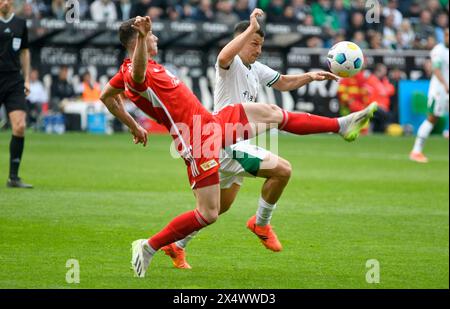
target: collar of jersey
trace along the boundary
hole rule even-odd
[[[14,18],[15,14],[13,12],[10,17],[7,19],[3,19],[3,17],[0,17],[0,21],[2,21],[4,23],[8,23]]]

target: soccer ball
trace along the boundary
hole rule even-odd
[[[347,41],[343,41],[334,45],[329,51],[327,57],[327,61],[330,71],[335,74],[343,78],[347,77],[351,77],[357,74],[362,69],[364,62],[363,54],[361,49],[355,43]]]

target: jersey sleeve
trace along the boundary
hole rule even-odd
[[[278,81],[281,76],[281,74],[280,73],[261,63],[257,62],[253,65],[257,71],[261,84],[263,84],[269,87],[271,87]]]
[[[433,69],[440,69],[442,66],[443,59],[441,50],[439,46],[439,45],[432,49],[432,50],[430,54],[432,65]]]
[[[147,90],[147,86],[146,82],[147,80],[147,76],[146,76],[145,80],[141,83],[139,83],[133,80],[132,75],[132,70],[130,66],[129,69],[125,71],[122,75],[123,77],[124,83],[126,83],[128,87],[132,90],[140,92]],[[147,71],[146,74],[147,75]]]
[[[28,30],[27,25],[25,20],[23,23],[23,32],[21,41],[21,45],[20,49],[27,49],[29,48],[28,35]]]
[[[233,73],[236,69],[236,68],[239,64],[240,60],[239,56],[235,56],[235,57],[227,70],[221,67],[220,66],[217,60],[216,65],[216,71],[218,72],[219,76],[224,77],[229,74],[233,74]]]
[[[124,81],[122,76],[121,72],[119,72],[114,75],[114,76],[109,82],[109,83],[113,88],[118,89],[125,89]]]

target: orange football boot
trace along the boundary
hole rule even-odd
[[[423,153],[419,152],[411,152],[409,157],[410,159],[411,160],[420,163],[428,163],[428,159]]]
[[[185,250],[182,248],[180,248],[174,243],[168,245],[161,248],[165,253],[167,255],[172,259],[173,264],[176,268],[183,269],[189,269],[193,268],[187,263],[185,255]]]
[[[261,241],[266,248],[275,252],[278,252],[282,250],[282,246],[277,237],[270,224],[268,224],[265,226],[260,226],[256,225],[256,216],[252,216],[248,221],[247,224],[247,228],[251,230],[255,235],[259,237]]]

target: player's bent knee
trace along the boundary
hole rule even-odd
[[[288,182],[291,177],[292,173],[292,166],[289,161],[285,160],[280,158],[277,170],[277,176],[282,179]]]

